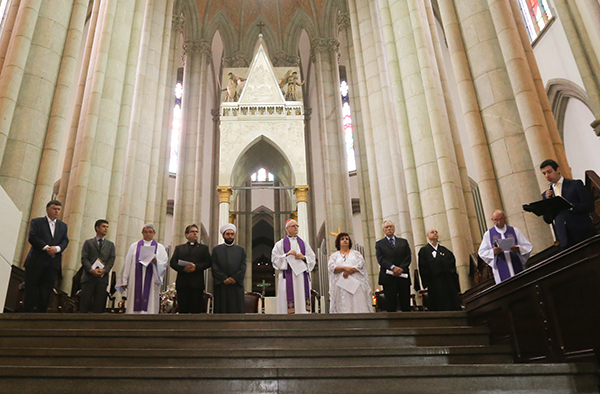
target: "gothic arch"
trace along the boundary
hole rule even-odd
[[[301,9],[297,9],[292,18],[289,24],[285,35],[284,50],[287,54],[297,55],[298,51],[298,47],[302,31],[306,31],[310,40],[317,37],[317,30],[312,19]]]
[[[262,167],[266,168],[276,176],[285,185],[295,185],[295,178],[292,165],[283,150],[273,141],[264,135],[260,135],[250,142],[240,153],[233,166],[231,185],[236,186],[242,185],[244,181],[248,179],[249,175],[253,173]]]
[[[322,36],[326,38],[331,37],[338,38],[338,23],[337,18],[340,13],[348,13],[347,5],[345,1],[337,0],[327,0],[324,6],[323,13],[321,19],[319,23]]]
[[[197,4],[194,0],[175,0],[173,15],[183,15],[185,20],[183,36],[184,34],[184,40],[195,40],[200,39],[202,24],[199,17],[199,12]]]
[[[244,35],[243,41],[241,44],[240,51],[242,51],[246,54],[248,59],[252,59],[260,31],[258,24],[262,22],[264,24],[262,32],[264,42],[267,48],[267,51],[272,63],[273,56],[281,50],[281,44],[277,35],[273,28],[265,18],[259,15],[250,26],[250,27]]]
[[[559,79],[549,79],[546,89],[548,97],[557,125],[561,138],[564,142],[564,123],[565,115],[569,99],[574,98],[579,100],[587,106],[591,110],[588,97],[584,89],[579,86],[575,83],[566,79]]]
[[[224,52],[223,57],[231,56],[236,52],[237,44],[237,35],[233,27],[233,23],[224,11],[218,11],[215,15],[206,25],[204,35],[209,42],[212,42],[217,31],[219,31],[223,44]]]

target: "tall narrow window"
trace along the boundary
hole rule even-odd
[[[0,26],[1,28],[4,23],[5,17],[6,16],[5,13],[9,0],[0,0]]]
[[[345,67],[340,65],[340,76],[341,82],[340,87],[340,91],[342,99],[342,108],[343,124],[347,158],[347,163],[348,171],[357,171],[354,146],[354,144],[351,111],[349,95],[349,87],[346,76]]]
[[[254,182],[274,182],[274,175],[270,172],[269,172],[264,168],[260,168],[257,172],[251,175],[251,181]]]
[[[175,104],[173,112],[173,117],[171,135],[171,147],[169,167],[169,173],[177,173],[179,161],[179,145],[181,130],[181,106],[183,90],[182,83],[178,76],[178,81],[176,85],[174,93],[175,95]]]
[[[553,18],[553,16],[547,0],[518,0],[531,43],[535,41]]]

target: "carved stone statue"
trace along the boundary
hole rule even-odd
[[[243,86],[246,79],[239,77],[230,71],[228,74],[228,82],[225,89],[221,90],[226,92],[225,102],[237,102],[239,98],[239,93]]]
[[[284,76],[279,82],[279,85],[282,90],[286,101],[298,101],[299,97],[298,87],[302,86],[305,81],[299,82],[298,75],[296,71],[288,70]]]

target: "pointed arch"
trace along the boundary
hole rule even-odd
[[[341,0],[326,0],[323,10],[322,16],[320,20],[320,30],[322,37],[338,37],[338,23],[337,18],[339,13],[348,13],[348,10],[346,2]]]
[[[202,24],[200,19],[200,15],[197,4],[194,0],[176,0],[173,15],[183,15],[185,19],[184,32],[183,31],[184,40],[195,40],[200,39],[201,35]]]
[[[310,40],[317,37],[317,28],[308,14],[304,11],[300,9],[297,9],[289,23],[287,29],[285,36],[284,49],[285,52],[296,55],[298,52],[298,47],[301,35],[303,30],[307,32]]]
[[[244,39],[241,45],[240,50],[244,52],[249,59],[253,59],[254,51],[260,32],[258,25],[260,23],[264,24],[262,33],[264,42],[267,47],[267,51],[270,57],[272,56],[281,50],[281,44],[277,34],[269,22],[263,17],[259,15],[250,26],[250,27],[244,35]]]
[[[203,36],[211,43],[217,31],[220,33],[224,48],[224,56],[232,56],[236,51],[238,44],[237,33],[233,27],[233,23],[227,14],[223,11],[219,11],[215,15],[205,27],[205,30]]]

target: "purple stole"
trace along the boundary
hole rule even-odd
[[[501,281],[503,281],[511,277],[508,265],[504,252],[495,256],[496,260],[496,264]],[[523,270],[522,262],[518,255],[511,251],[510,253],[513,271],[515,275]],[[493,227],[489,230],[490,234],[490,241],[493,249],[495,242],[502,238],[501,234],[497,231],[495,227]],[[514,228],[510,226],[506,225],[506,230],[505,234],[506,238],[515,238],[515,245],[518,245],[517,237]]]
[[[142,287],[142,275],[143,265],[139,260],[139,256],[141,248],[144,244],[144,240],[142,238],[137,244],[135,259],[136,263],[135,274],[135,283],[134,306],[134,311],[147,311],[150,291],[152,283],[153,269],[153,263],[148,264]],[[158,243],[154,240],[152,240],[151,246],[154,246],[156,255]]]
[[[294,276],[293,271],[288,264],[288,269],[283,272],[283,276],[286,280],[286,290],[288,314],[291,313],[295,313],[295,309],[294,290],[293,280]],[[309,289],[309,275],[307,271],[303,271],[304,279],[305,301],[307,311],[310,311],[311,303]],[[289,237],[286,236],[283,240],[284,253],[288,253],[291,249],[291,243]],[[304,242],[300,237],[296,237],[300,248],[300,252],[305,256],[306,248]]]

